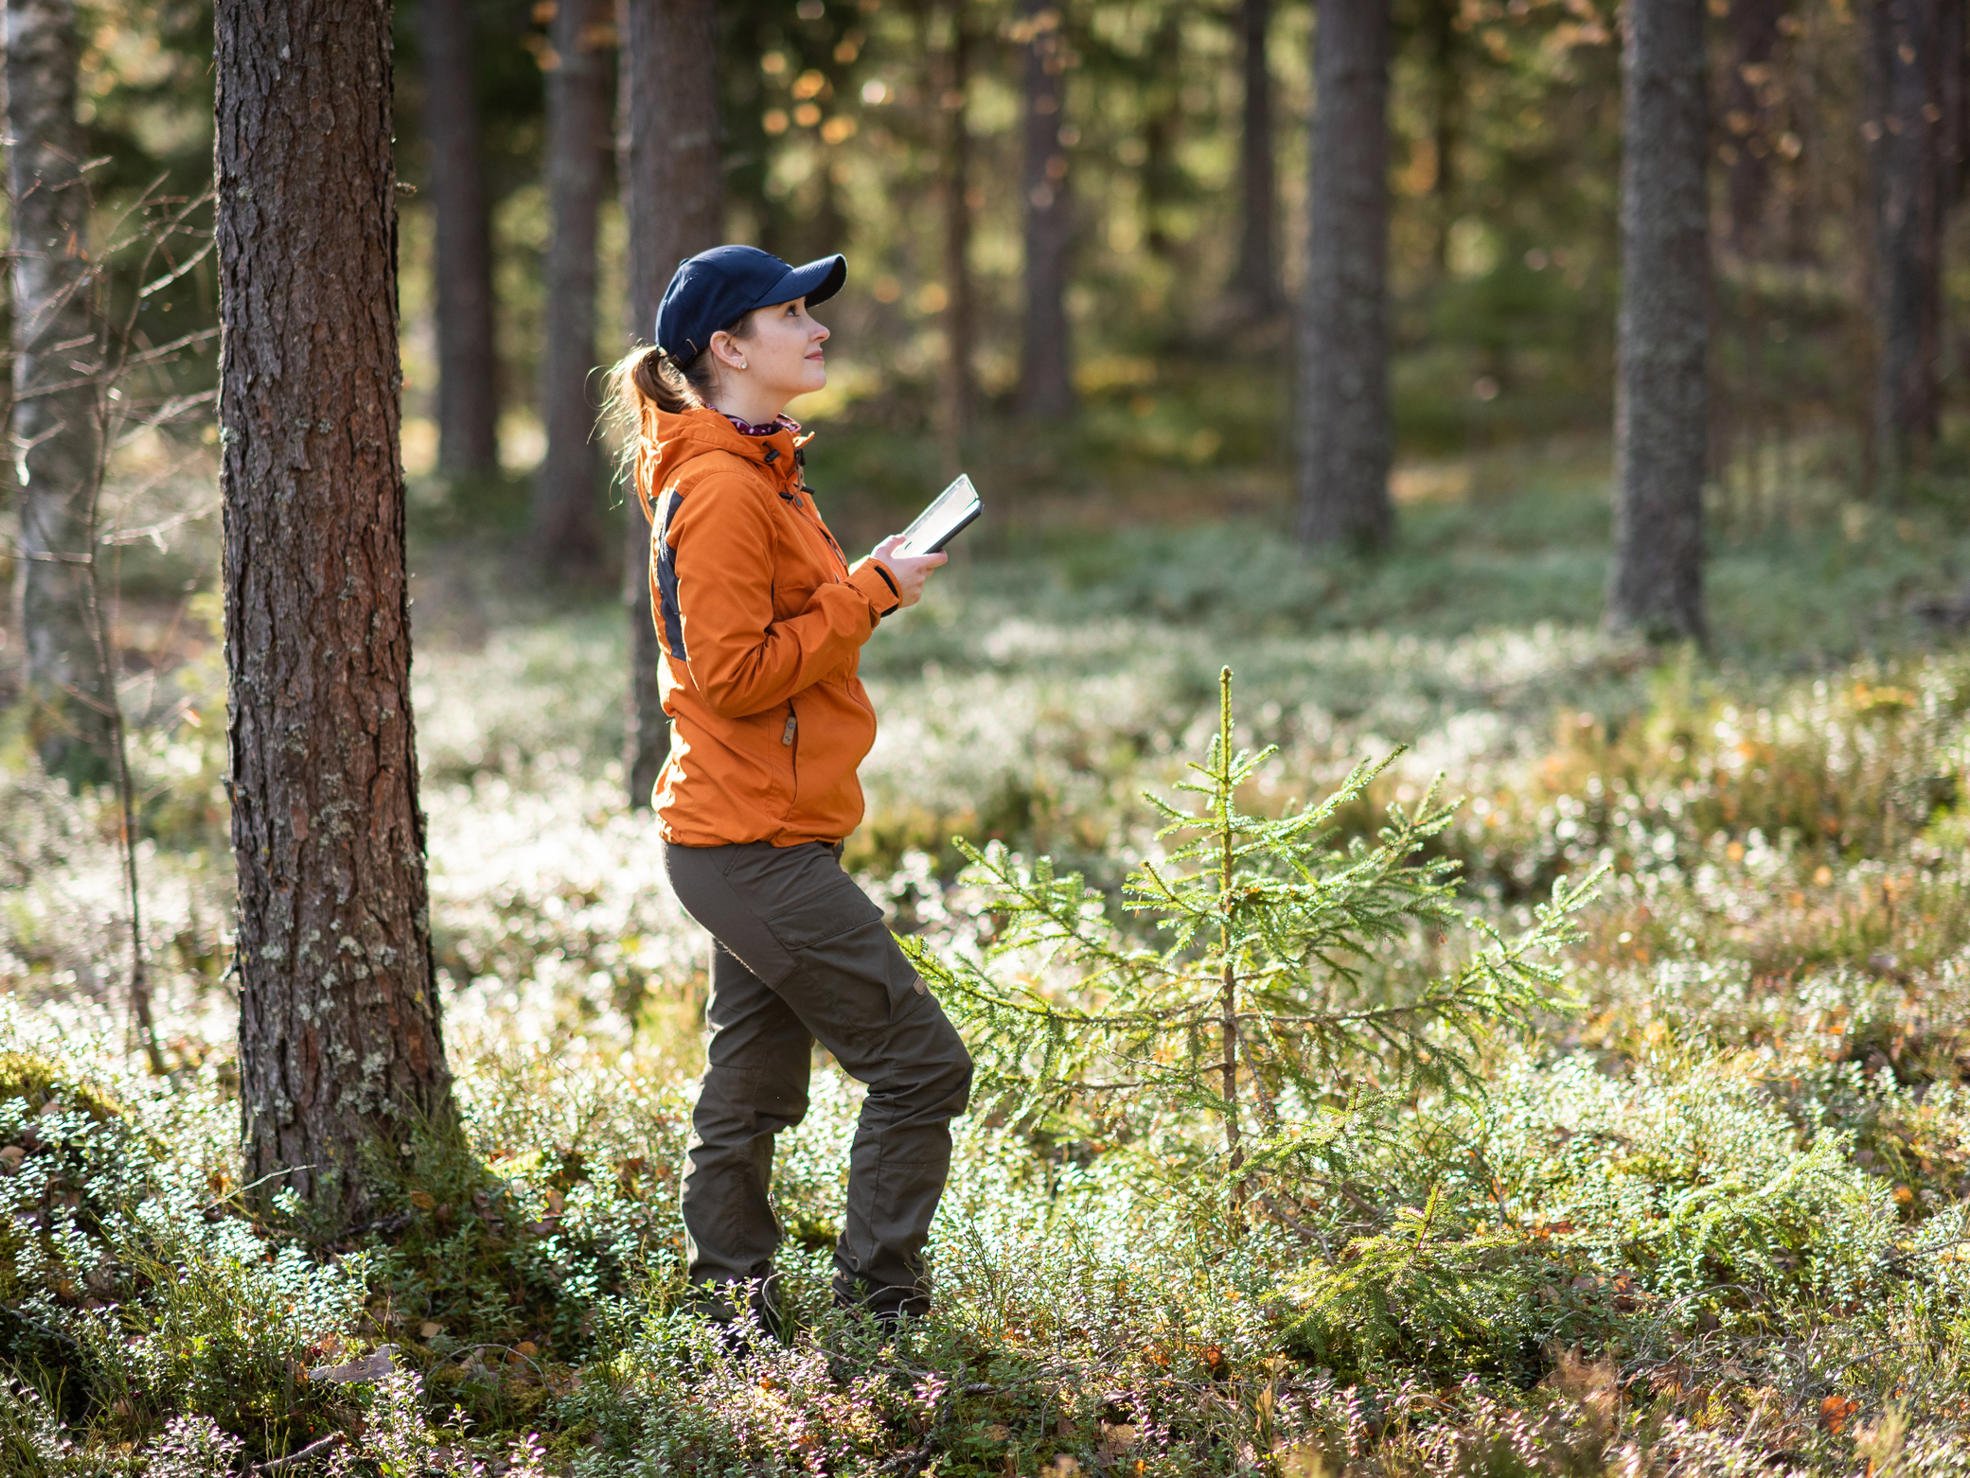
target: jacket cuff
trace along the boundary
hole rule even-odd
[[[892,613],[900,607],[900,591],[893,576],[880,560],[870,555],[857,564],[850,573],[849,581],[868,601],[874,614],[879,619]]]

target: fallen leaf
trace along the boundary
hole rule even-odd
[[[1137,1428],[1132,1424],[1113,1424],[1104,1422],[1100,1424],[1101,1447],[1104,1456],[1110,1459],[1131,1447],[1136,1442]]]
[[[1834,1394],[1827,1396],[1822,1402],[1820,1410],[1820,1423],[1829,1434],[1837,1436],[1855,1412],[1859,1410],[1860,1404],[1858,1400]]]

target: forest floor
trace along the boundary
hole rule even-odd
[[[207,1478],[309,1451],[279,1473],[1115,1474],[1970,1472],[1970,645],[1945,612],[1970,579],[1970,530],[1946,508],[1891,512],[1815,490],[1715,509],[1710,652],[1654,656],[1598,632],[1609,520],[1593,451],[1403,468],[1399,548],[1372,565],[1307,563],[1287,542],[1264,474],[1142,476],[1120,499],[1026,498],[869,645],[863,669],[883,721],[849,862],[904,929],[942,953],[978,945],[993,901],[960,867],[951,839],[996,837],[1110,888],[1161,845],[1143,789],[1166,792],[1215,731],[1218,668],[1235,669],[1241,740],[1280,746],[1248,802],[1274,812],[1328,791],[1356,760],[1408,746],[1371,792],[1375,808],[1416,799],[1437,773],[1466,802],[1440,846],[1463,865],[1469,909],[1509,926],[1564,877],[1610,868],[1566,968],[1579,1008],[1485,1041],[1481,1093],[1411,1096],[1333,1143],[1242,1235],[1140,1146],[1012,1120],[966,1118],[933,1239],[936,1312],[890,1339],[828,1308],[827,1265],[860,1090],[828,1063],[775,1165],[793,1343],[730,1356],[681,1310],[676,1180],[701,1048],[704,940],[661,885],[648,818],[626,808],[620,754],[626,633],[618,600],[531,593],[497,540],[444,509],[414,527],[415,698],[448,1051],[469,1123],[469,1155],[416,1142],[389,1175],[383,1226],[327,1240],[299,1209],[255,1219],[239,1195],[221,669],[209,593],[184,606],[175,565],[130,598],[175,654],[136,690],[145,934],[174,1075],[154,1080],[127,1050],[118,995],[129,953],[111,807],[41,782],[8,739],[0,790],[0,1098],[0,1472]],[[873,544],[886,504],[844,509],[844,543]]]

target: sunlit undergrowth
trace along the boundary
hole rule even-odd
[[[1236,791],[1251,817],[1284,817],[1333,790],[1358,758],[1410,748],[1339,816],[1345,839],[1420,801],[1436,773],[1464,803],[1427,843],[1489,925],[1516,933],[1557,879],[1610,869],[1562,966],[1577,1008],[1479,1039],[1475,1088],[1436,1084],[1361,1105],[1232,1231],[1209,1207],[1210,1136],[1175,1176],[1124,1133],[1004,1110],[967,1120],[935,1237],[936,1315],[884,1345],[828,1308],[827,1269],[859,1090],[830,1069],[775,1164],[795,1343],[743,1358],[721,1352],[680,1312],[676,1178],[698,1060],[705,943],[662,886],[647,819],[624,810],[617,756],[623,635],[614,603],[572,608],[508,594],[493,563],[420,561],[417,714],[430,825],[433,929],[471,1154],[412,1154],[373,1227],[332,1241],[300,1214],[250,1221],[237,1182],[219,670],[211,658],[178,669],[140,743],[146,931],[175,1078],[151,1080],[126,1056],[113,998],[124,964],[114,816],[6,762],[0,871],[0,1069],[0,1473],[216,1475],[321,1445],[285,1473],[693,1473],[1188,1474],[1970,1471],[1970,648],[1912,612],[1970,553],[1953,526],[1849,514],[1724,542],[1712,570],[1717,652],[1655,661],[1596,633],[1605,515],[1593,489],[1494,485],[1405,509],[1404,550],[1379,567],[1309,566],[1258,526],[1226,521],[1043,541],[1017,559],[962,560],[870,645],[865,669],[884,722],[850,859],[924,946],[949,958],[987,946],[1006,924],[952,843],[958,835],[1077,870],[1116,904],[1133,865],[1165,856],[1142,790],[1166,791],[1216,732],[1219,666],[1238,669],[1240,732],[1281,751]],[[1446,948],[1421,929],[1393,938],[1380,968],[1424,979]]]

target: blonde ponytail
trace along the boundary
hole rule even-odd
[[[647,485],[656,460],[657,412],[676,414],[710,404],[715,382],[715,361],[710,353],[700,353],[687,364],[681,364],[661,347],[639,344],[608,370],[599,422],[606,434],[618,442],[616,477],[635,489],[648,515],[656,491]],[[752,313],[747,313],[724,330],[741,339],[750,336]]]
[[[657,435],[656,412],[675,414],[706,404],[704,394],[664,350],[640,343],[608,370],[600,420],[607,434],[617,443],[616,477],[635,491],[648,516],[654,490],[647,486],[655,458]]]

